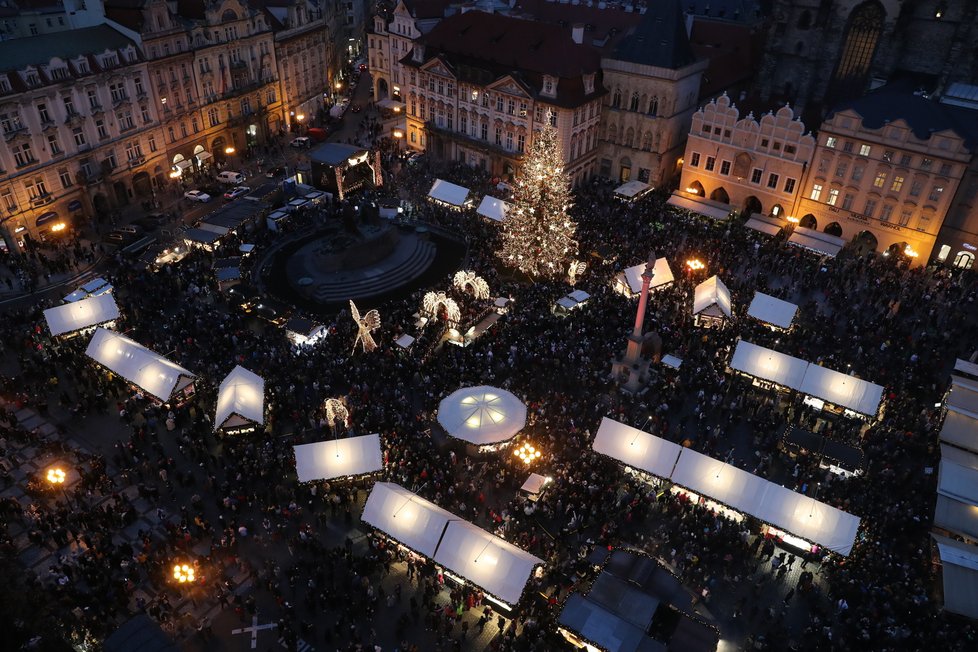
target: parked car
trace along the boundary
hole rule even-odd
[[[285,175],[287,170],[284,166],[276,166],[266,171],[265,176],[273,179]]]
[[[359,113],[362,109],[361,105],[357,104],[353,104],[350,108],[351,111],[355,113]]]
[[[136,224],[129,224],[118,227],[116,230],[123,233],[129,234],[133,236],[138,236],[143,232],[143,228]]]
[[[240,185],[246,181],[246,177],[239,172],[231,171],[222,171],[217,176],[217,180],[222,183],[232,185]]]
[[[291,147],[299,149],[304,149],[310,147],[312,142],[310,138],[302,136],[304,137],[298,137],[292,140],[290,144]]]
[[[227,200],[233,200],[241,196],[246,194],[251,191],[251,188],[247,186],[238,186],[224,193],[223,197]]]
[[[112,231],[111,231],[104,236],[104,243],[121,247],[134,241],[138,238],[135,234],[126,232],[117,229]]]
[[[209,202],[211,200],[211,196],[208,194],[199,190],[191,190],[184,193],[184,197],[192,201],[203,203]]]
[[[422,160],[423,156],[422,152],[414,152],[407,157],[407,164],[412,166],[418,163]]]

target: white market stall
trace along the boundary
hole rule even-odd
[[[845,239],[812,229],[796,226],[793,232],[788,239],[788,244],[794,245],[821,255],[832,257],[836,256],[846,243]]]
[[[798,310],[798,305],[757,291],[747,311],[747,315],[773,327],[786,330],[791,328],[794,318]]]
[[[464,579],[479,587],[508,606],[517,604],[535,568],[545,562],[535,556],[467,521],[453,520],[448,523],[441,541],[433,557],[434,561]]]
[[[667,205],[701,215],[719,221],[723,221],[729,219],[734,210],[732,206],[719,202],[702,198],[687,192],[680,195],[680,191],[675,191],[667,201]]]
[[[68,303],[75,302],[89,297],[105,295],[112,292],[113,286],[105,279],[100,276],[85,283],[62,299]]]
[[[718,276],[714,275],[701,283],[694,288],[693,314],[698,320],[703,319],[708,321],[721,320],[732,317],[731,294]]]
[[[797,391],[801,386],[809,363],[801,359],[742,340],[737,345],[729,365],[731,369],[755,378]]]
[[[940,434],[940,441],[949,443],[972,452],[978,453],[978,413],[974,413],[952,406],[948,406]]]
[[[511,207],[511,204],[500,199],[489,196],[484,196],[477,210],[477,214],[497,222],[504,222]]]
[[[306,482],[360,476],[381,471],[383,467],[383,457],[379,433],[361,436],[330,440],[294,446],[296,469],[299,482]]]
[[[629,202],[639,201],[653,189],[650,185],[637,180],[632,180],[624,183],[615,189],[614,193],[616,197]]]
[[[754,213],[747,221],[744,225],[745,227],[770,236],[776,236],[786,225],[788,221],[775,217]]]
[[[301,347],[314,345],[326,336],[326,327],[311,320],[299,317],[293,317],[286,323],[285,328],[287,338],[295,345]]]
[[[167,402],[188,396],[193,393],[194,374],[130,339],[122,335],[103,328],[98,328],[90,341],[85,354],[99,364],[160,401]]]
[[[659,478],[669,478],[682,450],[682,446],[607,417],[603,417],[592,444],[594,451]]]
[[[439,403],[437,419],[439,423],[449,435],[480,447],[497,445],[513,438],[526,424],[526,406],[513,394],[505,390],[489,386],[478,386],[458,389]]]
[[[530,500],[536,501],[544,489],[551,481],[551,479],[536,473],[531,473],[519,490],[529,494]]]
[[[932,535],[937,545],[939,557],[942,565],[942,576],[944,600],[944,610],[978,620],[978,547],[970,545],[937,535]]]
[[[978,414],[978,383],[977,383],[961,376],[951,375],[951,386],[947,394],[946,405],[950,408],[961,410],[974,414]]]
[[[119,318],[120,311],[111,293],[107,293],[90,297],[44,310],[44,316],[49,330],[52,336],[69,335],[75,335],[99,325],[105,325]]]
[[[885,389],[881,386],[813,363],[808,366],[799,391],[831,404],[874,419],[879,411]]]
[[[420,497],[397,484],[385,482],[376,482],[365,503],[361,520],[387,535],[413,551],[429,558],[433,558],[449,521],[459,520],[457,516]]]
[[[264,424],[264,380],[256,374],[240,366],[235,366],[222,382],[219,388],[214,425],[214,429],[232,433],[252,432]]]
[[[642,285],[642,276],[646,270],[647,262],[627,268],[617,275],[613,283],[613,289],[626,297],[636,297],[640,293]],[[674,282],[674,276],[666,257],[656,259],[653,278],[650,284],[650,291],[659,289],[669,285]]]
[[[442,204],[458,209],[462,208],[466,205],[469,192],[469,189],[449,182],[441,179],[436,179],[428,193],[429,199]]]
[[[713,458],[688,449],[683,449],[671,478],[673,482],[695,493],[711,498],[736,510],[754,516],[763,522],[841,555],[848,555],[854,543],[860,522],[859,518]]]

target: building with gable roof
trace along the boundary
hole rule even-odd
[[[135,42],[107,24],[91,27],[0,42],[0,126],[6,145],[0,152],[0,235],[9,251],[18,251],[26,236],[38,240],[59,236],[86,219],[105,219],[111,209],[151,195],[155,180],[165,168],[162,139],[156,106],[150,99],[150,82],[146,62]]]

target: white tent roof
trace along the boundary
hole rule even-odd
[[[971,618],[978,618],[978,547],[959,542],[937,535],[932,535],[936,541],[942,565],[944,604],[944,610]]]
[[[434,557],[436,550],[448,523],[458,517],[396,484],[385,482],[377,482],[371,491],[364,506],[362,520],[393,538],[409,548],[430,558]]]
[[[695,199],[674,193],[670,197],[666,204],[682,209],[697,213],[715,220],[725,220],[729,218],[732,210],[731,206],[710,200],[702,199]]]
[[[504,221],[512,205],[500,199],[489,196],[484,196],[477,210],[477,213],[489,219],[499,222]]]
[[[788,243],[822,254],[835,257],[846,243],[845,239],[804,227],[796,226],[793,232],[789,238]]]
[[[956,359],[954,368],[954,372],[958,372],[967,376],[978,378],[978,364],[962,359]]]
[[[972,413],[978,413],[978,384],[965,378],[951,375],[951,387],[947,397],[947,406],[963,410]]]
[[[526,425],[526,407],[516,396],[505,390],[488,386],[477,386],[459,389],[440,402],[438,412],[438,423],[452,436],[480,446],[494,444],[509,440]]]
[[[938,477],[938,494],[974,505],[978,505],[978,455],[947,445],[941,445],[941,458]]]
[[[747,221],[744,226],[749,228],[771,236],[777,235],[781,231],[787,222],[775,217],[753,214]]]
[[[436,179],[431,188],[428,194],[430,198],[459,207],[464,205],[470,189],[440,179]]]
[[[192,381],[195,377],[192,373],[128,338],[105,328],[97,328],[86,350],[86,355],[113,372],[142,389],[147,393],[163,401],[167,401],[178,387],[182,378]]]
[[[404,349],[409,349],[414,342],[416,338],[410,335],[405,333],[403,334],[395,340],[395,344]]]
[[[934,517],[934,525],[957,534],[972,541],[978,541],[978,507],[970,503],[961,501],[942,495],[938,495]]]
[[[631,180],[621,185],[614,190],[615,194],[625,197],[630,199],[645,192],[651,188],[651,185],[635,180]]]
[[[769,524],[843,555],[848,555],[854,543],[860,520],[852,515],[715,459],[688,449],[683,449],[672,475],[672,481],[698,494],[710,497],[739,511],[750,514]]]
[[[661,363],[665,365],[674,369],[678,369],[681,367],[683,360],[671,354],[666,354],[661,359]]]
[[[772,382],[785,387],[798,390],[801,386],[809,363],[801,359],[742,340],[737,345],[730,363],[731,368],[751,376]]]
[[[379,434],[324,441],[294,446],[297,474],[299,482],[304,482],[356,476],[379,471],[383,468],[383,460]]]
[[[521,487],[521,490],[533,494],[539,493],[548,482],[546,477],[536,473],[531,473],[528,478]]]
[[[466,521],[454,520],[449,522],[433,559],[438,563],[473,583],[504,602],[513,605],[518,602],[535,567],[544,563],[541,559]]]
[[[578,302],[568,296],[566,296],[561,298],[556,301],[556,305],[557,305],[567,310],[575,309],[578,305]]]
[[[715,275],[696,286],[694,293],[693,314],[701,314],[731,317],[732,313],[730,292],[717,275]]]
[[[800,390],[804,393],[824,400],[835,405],[847,408],[863,415],[874,416],[878,413],[884,390],[882,386],[836,371],[812,363],[808,366]]]
[[[44,316],[52,336],[56,336],[76,331],[117,319],[120,315],[118,306],[111,294],[102,294],[51,308],[44,311]]]
[[[590,298],[590,294],[582,290],[578,289],[573,291],[566,296],[572,299],[578,303],[584,303]]]
[[[260,425],[264,423],[264,380],[256,374],[240,366],[235,366],[222,382],[219,389],[214,426],[215,430],[224,427],[242,424],[248,422]]]
[[[642,283],[642,275],[645,271],[647,263],[643,263],[625,269],[618,275],[617,280],[619,284],[624,284],[633,296],[641,291]],[[654,269],[654,275],[650,285],[650,289],[654,289],[673,282],[674,276],[666,257],[661,258],[657,258]]]
[[[940,440],[974,452],[978,453],[978,414],[952,407],[948,407],[943,425],[940,434]]]
[[[413,550],[428,557],[508,604],[516,604],[535,566],[543,564],[542,560],[462,519],[396,484],[378,481],[374,486],[365,504],[362,520]]]
[[[682,449],[679,445],[604,416],[591,446],[595,451],[660,478],[669,478]]]
[[[748,309],[748,315],[763,322],[786,329],[790,327],[798,308],[797,305],[757,291]]]

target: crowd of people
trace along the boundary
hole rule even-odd
[[[974,644],[974,626],[941,612],[929,537],[935,492],[934,475],[939,404],[953,358],[971,355],[976,285],[972,272],[907,267],[907,261],[847,253],[829,261],[733,223],[716,223],[668,208],[658,194],[631,205],[613,198],[613,183],[596,180],[577,190],[572,214],[578,225],[579,256],[590,264],[577,286],[592,294],[589,303],[564,318],[553,315],[553,302],[570,290],[564,279],[527,283],[498,264],[498,224],[424,201],[435,174],[485,194],[498,192],[495,182],[477,169],[422,161],[404,169],[383,191],[413,201],[413,218],[456,232],[470,244],[467,265],[488,281],[494,295],[513,298],[511,310],[493,329],[466,348],[445,346],[424,357],[396,349],[392,340],[413,327],[424,288],[381,306],[380,350],[350,355],[355,329],[346,312],[327,317],[330,335],[314,347],[298,350],[275,326],[258,324],[229,304],[214,281],[212,260],[238,248],[233,236],[214,254],[196,251],[179,263],[152,272],[119,255],[105,269],[122,312],[117,329],[198,374],[197,392],[185,405],[159,405],[94,365],[83,355],[87,338],[53,340],[45,335],[40,305],[5,314],[0,330],[9,370],[0,389],[8,410],[45,401],[49,412],[68,421],[66,436],[92,419],[119,418],[113,446],[78,460],[89,478],[76,508],[42,495],[29,509],[4,501],[2,522],[26,527],[39,542],[81,541],[31,582],[68,613],[63,627],[102,637],[130,610],[143,610],[175,631],[205,639],[212,634],[207,622],[188,622],[168,596],[165,568],[174,555],[209,543],[201,594],[248,619],[259,607],[254,596],[238,593],[225,579],[237,568],[254,574],[257,588],[274,598],[278,634],[293,647],[300,639],[324,649],[458,650],[488,629],[497,650],[555,650],[565,646],[554,625],[564,599],[582,577],[581,560],[594,545],[635,547],[657,557],[689,586],[727,639],[760,649],[962,649]],[[291,447],[330,436],[321,405],[329,397],[344,397],[352,416],[350,434],[381,433],[385,463],[383,476],[515,543],[547,562],[513,614],[493,609],[476,588],[448,585],[433,565],[373,534],[364,543],[351,536],[371,482],[297,484]],[[590,451],[591,437],[607,415],[809,494],[862,518],[858,540],[850,556],[806,555],[761,537],[756,522],[734,520]],[[463,385],[501,385],[526,400],[529,418],[524,435],[545,453],[532,469],[554,478],[539,502],[531,503],[517,492],[527,472],[506,455],[469,455],[449,439],[431,436],[439,400]],[[816,411],[793,396],[755,387],[725,370],[738,337],[885,385],[885,411],[872,423]],[[637,397],[621,394],[609,373],[634,319],[635,302],[613,292],[611,280],[625,267],[645,261],[651,249],[671,262],[677,281],[651,295],[646,325],[683,364],[678,371],[656,366],[648,390]],[[218,382],[238,363],[265,378],[267,415],[265,430],[236,439],[215,435],[211,421]],[[865,464],[856,477],[835,476],[811,456],[791,457],[778,444],[787,425],[817,426],[824,435],[862,448]],[[691,310],[693,286],[714,273],[730,288],[735,315],[718,329],[696,327]],[[800,304],[794,329],[775,333],[743,315],[756,289]],[[137,497],[158,507],[159,529],[128,540],[113,534],[126,525]],[[27,437],[7,410],[0,417],[7,441]],[[157,587],[154,599],[135,601],[141,581]],[[706,272],[688,271],[682,263],[693,256],[705,262]],[[247,235],[260,248],[278,236],[260,232]],[[476,301],[459,296],[471,318],[482,313]]]

